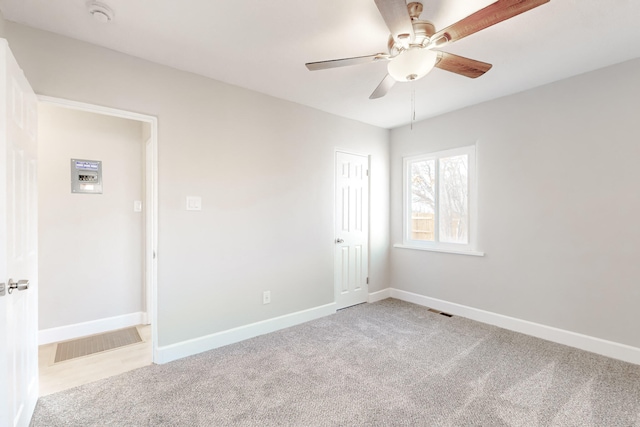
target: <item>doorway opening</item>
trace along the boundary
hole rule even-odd
[[[39,342],[41,346],[41,378],[44,371],[53,368],[57,343],[94,335],[97,340],[103,333],[136,327],[143,342],[62,362],[79,366],[56,366],[47,373],[75,371],[73,375],[53,381],[58,386],[48,388],[46,383],[41,385],[41,395],[60,390],[65,382],[71,387],[140,367],[155,361],[157,346],[157,137],[157,117],[56,98],[41,96],[37,98],[42,115],[40,139],[51,147],[39,147],[41,171],[51,182],[41,183],[40,232],[41,237],[40,278],[41,284]],[[89,172],[81,174],[101,181],[101,189],[93,194],[77,194],[78,183],[69,180],[78,161],[89,161],[81,165],[100,168],[100,174]],[[80,366],[94,364],[96,369],[86,369]],[[116,369],[101,368],[100,364],[107,366],[117,365]]]

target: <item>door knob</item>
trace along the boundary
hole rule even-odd
[[[335,242],[338,243],[344,243],[344,240],[340,238],[337,238]]]
[[[29,280],[18,280],[18,282],[14,282],[13,279],[9,279],[8,282],[8,293],[11,294],[15,288],[19,291],[27,290],[29,287]]]

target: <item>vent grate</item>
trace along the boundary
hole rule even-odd
[[[56,353],[54,363],[58,363],[64,361],[114,349],[141,342],[143,342],[135,326],[130,328],[82,338],[57,344]]]

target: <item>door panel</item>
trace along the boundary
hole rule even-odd
[[[335,296],[338,309],[368,301],[368,294],[367,278],[368,274],[368,163],[368,157],[341,152],[336,152],[336,195],[335,206],[336,210],[335,255]]]
[[[37,181],[37,99],[8,48],[6,41],[0,39],[0,87],[2,103],[0,114],[1,128],[0,139],[0,170],[6,171],[0,178],[0,187],[5,195],[0,198],[0,283],[5,283],[5,291],[0,293],[0,367],[0,424],[4,426],[28,426],[38,397],[37,329]],[[30,285],[9,289],[9,278],[13,281],[28,280]]]

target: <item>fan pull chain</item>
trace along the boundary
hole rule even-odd
[[[415,90],[412,90],[411,97],[411,114],[410,129],[413,130],[413,124],[415,121]]]

